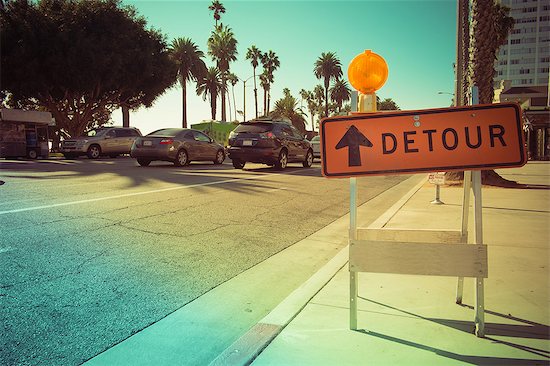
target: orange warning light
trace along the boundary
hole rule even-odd
[[[348,68],[348,78],[351,85],[361,93],[366,94],[373,93],[382,87],[386,81],[388,76],[388,67],[384,59],[379,55],[369,50],[365,50],[365,52],[356,56],[351,62]]]

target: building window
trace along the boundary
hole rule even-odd
[[[507,60],[501,60],[499,63],[500,66],[507,65]]]
[[[542,67],[541,69],[540,67],[540,72],[543,73],[548,73],[550,69],[549,67]]]
[[[519,64],[519,59],[512,59],[511,61],[510,59],[510,64],[514,65]]]
[[[542,57],[541,56],[540,61],[544,63],[545,62],[550,62],[550,56],[545,56],[547,57]]]
[[[527,8],[523,8],[522,11],[524,13],[535,12],[537,11],[537,7],[529,7]]]
[[[512,39],[511,42],[511,44],[520,44],[521,42],[521,40],[519,39]]]
[[[542,21],[548,21],[550,20],[550,16],[540,16],[539,20]]]
[[[530,73],[530,69],[520,69],[519,72],[519,74],[528,74]]]

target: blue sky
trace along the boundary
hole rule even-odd
[[[452,93],[454,88],[453,63],[455,59],[456,17],[456,1],[445,0],[431,1],[416,0],[390,1],[357,0],[353,1],[314,1],[224,0],[225,12],[220,21],[232,29],[238,42],[238,60],[230,65],[231,71],[243,80],[253,75],[252,67],[245,57],[247,48],[254,44],[263,52],[272,50],[278,55],[281,65],[275,72],[271,105],[282,96],[282,88],[289,88],[292,94],[299,99],[300,89],[312,90],[320,81],[313,74],[314,63],[322,52],[335,52],[341,61],[345,79],[350,60],[368,48],[385,58],[389,68],[388,80],[377,93],[381,98],[391,98],[403,109],[418,109],[448,107],[453,96],[437,92]],[[214,19],[208,7],[212,1],[183,0],[165,1],[127,1],[123,3],[135,6],[139,14],[145,17],[149,27],[154,27],[166,35],[169,42],[176,37],[189,37],[207,54],[207,40],[214,26]],[[131,113],[130,123],[147,133],[159,128],[181,126],[181,89],[178,84],[159,98],[151,109],[142,108]],[[193,83],[188,90],[188,123],[193,124],[210,118],[210,104],[195,96]],[[246,84],[246,115],[249,120],[254,114],[253,82],[251,78]],[[243,83],[239,82],[235,87],[235,98],[238,111],[243,109]],[[122,114],[117,110],[112,114],[116,124],[121,124]],[[261,101],[262,91],[258,83],[259,109],[263,105]],[[207,66],[216,64],[206,55]]]

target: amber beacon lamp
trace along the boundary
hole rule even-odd
[[[388,76],[388,67],[385,60],[379,55],[369,50],[365,50],[364,52],[356,56],[351,62],[348,68],[348,78],[351,85],[359,92],[358,111],[367,113],[376,112],[376,91],[382,87],[386,81]]]

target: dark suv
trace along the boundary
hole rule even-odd
[[[301,162],[304,167],[311,167],[313,160],[313,151],[310,143],[296,128],[286,121],[276,120],[254,120],[247,122],[242,122],[233,130],[229,136],[229,147],[228,152],[235,168],[242,169],[246,162],[263,163],[281,169],[286,168],[288,162]]]

